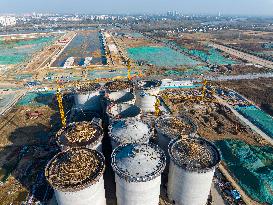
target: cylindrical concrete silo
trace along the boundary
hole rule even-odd
[[[104,186],[103,174],[105,167],[104,159],[103,155],[99,152],[92,150],[86,148],[74,147],[58,154],[50,161],[46,167],[45,171],[45,175],[48,181],[54,189],[55,197],[57,201],[58,205],[88,205],[92,204],[101,205],[106,205],[105,193]]]
[[[130,104],[125,103],[122,103],[118,104],[112,104],[108,105],[107,110],[107,112],[110,118],[113,119],[127,118],[132,117],[140,118],[140,116],[142,112],[140,108],[138,106]]]
[[[89,83],[87,84],[86,84],[76,87],[74,94],[75,107],[76,109],[93,111],[96,112],[100,113],[102,109],[101,106],[100,100],[101,96],[100,90],[101,88],[100,84],[96,83]]]
[[[133,91],[133,84],[129,81],[121,81],[116,80],[116,81],[107,82],[104,86],[106,91],[106,96],[111,102],[118,103],[123,103],[134,104],[135,100],[135,97]]]
[[[113,152],[112,155],[112,166],[115,173],[117,203],[117,205],[158,205],[159,201],[161,178],[161,174],[165,167],[165,156],[163,152],[160,148],[155,145],[151,144],[126,144],[118,146]]]
[[[192,119],[187,116],[183,115],[177,116],[172,116],[164,115],[156,119],[155,123],[155,127],[157,135],[157,136],[156,140],[158,145],[163,149],[167,157],[167,165],[169,161],[168,148],[169,143],[172,139],[176,139],[177,137],[190,136],[195,136],[196,132],[197,132],[197,128],[196,124],[192,121]]]
[[[140,119],[132,118],[128,118],[126,119],[122,119],[113,121],[109,126],[109,135],[111,139],[111,143],[113,149],[122,144],[131,143],[136,143],[141,144],[148,143],[150,138],[153,136],[153,128],[139,120]]]
[[[56,135],[57,144],[59,145],[62,150],[65,150],[71,147],[84,147],[102,152],[102,146],[103,130],[101,126],[101,120],[97,118],[93,118],[92,122],[86,122],[86,121],[71,123],[67,126],[59,130]]]
[[[177,205],[205,205],[207,201],[210,190],[215,168],[220,161],[221,157],[219,152],[215,146],[211,143],[201,138],[184,138],[171,141],[169,148],[169,153],[171,160],[169,169],[168,182],[168,195],[169,199]]]
[[[158,94],[160,90],[160,88],[161,82],[156,80],[153,80],[149,81],[139,81],[136,86],[136,92],[135,90],[136,100],[135,105],[139,106],[142,110],[144,112],[155,112],[155,109],[156,97]]]

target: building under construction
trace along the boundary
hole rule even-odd
[[[102,109],[101,106],[100,102],[101,92],[100,94],[101,85],[97,83],[88,83],[81,85],[77,86],[75,90],[74,91],[75,109],[87,110],[100,113]]]
[[[117,204],[122,205],[158,205],[159,201],[161,178],[161,174],[165,168],[166,162],[165,156],[163,152],[160,148],[155,145],[151,144],[126,144],[118,147],[113,151],[112,156],[112,167],[115,173],[116,188]]]
[[[167,190],[169,199],[176,204],[181,205],[206,205],[208,197],[211,187],[212,181],[214,174],[215,168],[221,160],[220,154],[216,147],[211,143],[201,138],[184,138],[182,139],[173,140],[169,145],[169,154],[171,159],[170,164],[168,178],[168,186]]]
[[[85,148],[74,147],[58,154],[49,162],[45,170],[45,174],[48,181],[54,189],[55,197],[59,205],[80,205],[87,204],[106,205],[106,204],[103,175],[105,167],[103,155],[99,152]]]
[[[131,81],[114,81],[97,86],[93,89],[81,87],[80,93],[88,95],[98,91],[107,95],[101,95],[99,100],[92,100],[82,101],[83,108],[91,108],[86,102],[90,101],[93,108],[98,104],[103,105],[102,110],[106,110],[102,114],[103,124],[96,117],[91,121],[72,122],[58,131],[56,140],[62,151],[51,160],[46,169],[47,179],[54,189],[56,198],[59,204],[94,204],[105,203],[104,190],[100,187],[109,186],[108,180],[104,185],[102,177],[103,167],[103,158],[99,151],[107,157],[107,150],[112,150],[111,160],[108,156],[115,174],[114,186],[116,186],[115,199],[118,205],[158,205],[159,201],[161,182],[161,174],[169,170],[168,195],[170,200],[180,205],[206,205],[215,167],[220,159],[220,154],[214,146],[201,138],[196,138],[197,126],[192,119],[185,115],[174,116],[168,115],[157,116],[151,113],[142,112],[141,108],[131,101],[124,100],[127,93],[132,94],[135,100],[134,89],[140,88],[151,93],[151,97],[157,97],[160,81],[150,81],[138,82],[136,87]],[[86,177],[89,173],[95,176],[95,167],[101,171],[96,177],[101,176],[97,183],[87,181],[90,179],[83,180],[86,184],[80,186],[78,181],[73,178],[73,174],[78,173],[77,177]],[[142,118],[152,119],[151,114],[157,119],[152,123],[148,123]],[[75,99],[81,99],[77,92],[75,92]],[[108,141],[105,145],[102,151],[102,141]],[[153,98],[149,106],[155,106]],[[61,179],[65,180],[65,185],[61,185]],[[107,133],[103,133],[102,124]],[[71,167],[72,173],[65,166]],[[61,178],[65,173],[67,178]],[[82,198],[76,202],[77,197]],[[102,202],[96,203],[95,199]],[[95,188],[99,190],[97,195]],[[83,200],[86,193],[86,201]]]
[[[103,136],[103,131],[101,127],[98,122],[94,120],[91,122],[86,122],[86,121],[71,123],[67,126],[63,128],[62,128],[57,132],[56,137],[57,144],[59,145],[62,150],[65,150],[70,147],[85,147],[91,149],[97,150],[98,151],[102,151],[102,143],[101,143]]]
[[[164,115],[156,119],[155,124],[155,129],[157,134],[156,139],[158,145],[164,150],[167,157],[167,163],[169,162],[168,147],[169,143],[174,139],[187,136],[195,136],[196,132],[197,132],[197,128],[196,124],[192,121],[192,119],[185,115],[174,116]]]
[[[135,118],[130,118],[126,119],[122,119],[114,121],[110,124],[108,128],[109,130],[109,136],[111,139],[112,148],[114,149],[116,147],[121,144],[132,143],[140,143],[140,144],[149,142],[150,138],[152,138],[154,133],[152,128],[148,125],[144,123],[140,120]]]

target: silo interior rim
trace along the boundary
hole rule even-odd
[[[153,148],[158,152],[160,153],[161,158],[159,166],[157,166],[157,171],[151,173],[146,175],[145,177],[136,177],[124,172],[117,167],[115,157],[117,153],[117,151],[129,145],[137,145],[132,143],[127,143],[119,146],[114,149],[111,155],[111,164],[114,171],[118,176],[124,179],[129,182],[145,182],[150,181],[156,178],[161,175],[161,174],[164,170],[166,165],[166,157],[163,151],[163,150],[160,149],[158,145],[151,143],[141,144],[137,144],[140,145],[149,146]]]
[[[162,120],[174,118],[179,118],[182,120],[180,121],[185,121],[191,126],[191,130],[189,134],[188,132],[188,135],[194,134],[196,133],[198,128],[197,125],[189,116],[185,115],[176,115],[172,116],[168,115],[163,115],[159,117],[155,120],[155,128],[159,129],[164,135],[172,139],[173,137],[168,136],[169,134],[166,129],[163,129],[166,127],[160,127],[159,124],[162,124],[158,122],[161,120]]]
[[[73,92],[79,94],[77,93],[82,94],[88,94],[86,93],[97,91],[101,89],[101,85],[98,83],[93,83],[95,84],[84,85],[76,87],[73,91]]]
[[[169,143],[168,148],[168,152],[171,159],[176,165],[185,170],[189,172],[193,172],[204,173],[208,172],[212,170],[220,163],[221,159],[221,154],[220,152],[214,144],[209,141],[204,139],[205,138],[198,137],[200,138],[192,137],[187,137],[189,138],[182,139],[180,138],[174,139]],[[211,151],[214,156],[213,160],[212,165],[204,168],[195,167],[191,166],[187,166],[187,164],[185,163],[181,163],[181,161],[173,156],[172,151],[173,148],[175,144],[183,140],[187,141],[191,140],[192,141],[196,141],[201,144],[199,145],[203,145],[205,144]]]
[[[45,175],[48,182],[54,189],[64,192],[75,192],[80,191],[98,182],[102,176],[105,170],[105,160],[104,156],[100,152],[86,148],[82,147],[73,147],[61,152],[60,152],[53,157],[48,163],[46,166],[45,171]],[[77,151],[78,150],[85,150],[88,152],[94,152],[100,163],[100,167],[99,167],[97,172],[92,175],[91,178],[84,180],[79,184],[75,186],[75,185],[71,187],[64,187],[55,185],[54,182],[49,179],[50,171],[51,170],[53,161],[60,157],[66,153],[70,151],[71,152]]]
[[[131,81],[127,81],[115,80],[117,81],[112,81],[105,83],[104,87],[106,91],[107,90],[109,92],[116,92],[132,88],[133,87],[133,83]],[[128,87],[124,88],[120,88],[112,89],[109,88],[111,84],[116,83],[118,82],[123,83],[128,83]]]
[[[98,125],[91,122],[86,121],[83,121],[79,122],[74,122],[69,124],[65,127],[60,129],[56,134],[56,140],[59,145],[74,146],[83,146],[95,144],[100,141],[103,137],[103,132],[102,128]],[[69,129],[73,129],[76,125],[80,124],[84,124],[82,123],[86,123],[95,128],[99,133],[94,137],[87,141],[81,142],[74,142],[76,143],[68,142],[62,142],[61,140],[61,136],[67,134],[68,134]]]

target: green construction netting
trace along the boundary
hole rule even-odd
[[[7,42],[3,40],[0,40],[0,65],[2,64],[6,65],[22,63],[24,61],[29,57],[35,52],[39,50],[48,43],[52,41],[55,37],[41,37],[36,39],[28,40],[20,40],[11,42]]]
[[[123,77],[127,77],[128,73],[128,70],[126,69],[120,69],[109,71],[111,70],[104,70],[94,69],[96,70],[88,71],[88,78],[92,80],[99,78],[112,78],[120,76]],[[133,70],[131,71],[131,75],[137,74],[137,72]]]
[[[167,47],[160,47],[144,46],[142,47],[138,47],[126,49],[130,58],[134,59],[136,61],[144,61],[151,64],[159,66],[173,67],[176,66],[185,65],[189,65],[191,66],[199,64],[201,62],[196,61],[185,55],[179,52]]]
[[[41,92],[37,93],[31,92],[27,93],[23,98],[18,101],[17,105],[20,106],[42,106],[49,105],[52,101],[55,94],[55,92],[53,91],[49,91],[47,92]]]
[[[207,62],[211,64],[219,65],[236,64],[236,61],[230,59],[225,57],[219,52],[215,49],[213,48],[209,49],[208,53],[205,52],[200,50],[190,50],[186,48],[181,47],[182,50],[187,53],[195,56],[200,58],[203,61]]]
[[[29,79],[32,78],[32,74],[17,74],[15,77],[16,81],[17,80]]]
[[[227,165],[230,171],[244,191],[252,198],[262,203],[268,203],[272,204],[273,202],[273,147],[267,146],[253,146],[249,145],[242,141],[234,140],[221,140],[215,142],[216,146],[220,149],[224,161]]]
[[[236,106],[235,109],[243,115],[268,135],[273,138],[273,119],[271,116],[264,112],[260,109],[254,106],[246,106],[242,107]]]

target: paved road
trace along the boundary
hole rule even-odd
[[[273,62],[266,60],[250,54],[242,52],[232,48],[226,47],[228,46],[221,45],[214,43],[210,43],[209,45],[213,47],[223,51],[229,54],[237,57],[241,59],[243,59],[249,62],[251,62],[255,64],[258,64],[265,67],[269,68],[273,68]]]
[[[237,75],[222,75],[214,77],[215,76],[207,76],[206,79],[212,81],[220,81],[237,80],[253,79],[264,78],[273,78],[273,72],[269,72],[267,73],[259,73],[253,74],[253,73]]]

